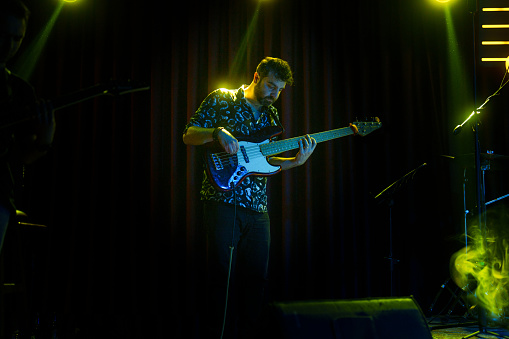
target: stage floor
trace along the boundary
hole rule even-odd
[[[482,333],[479,332],[480,326],[475,320],[468,320],[462,317],[457,318],[450,318],[443,322],[441,319],[433,319],[429,324],[429,325],[433,339],[461,339],[470,336],[469,338],[488,338],[492,339],[499,338],[509,338],[509,329],[495,325],[487,326]]]

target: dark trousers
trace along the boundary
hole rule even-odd
[[[232,205],[212,202],[204,202],[204,223],[207,230],[208,244],[208,290],[206,322],[208,323],[207,332],[207,338],[213,339],[220,338],[222,332],[226,299],[228,299],[224,333],[223,338],[249,338],[255,334],[264,304],[264,293],[267,283],[270,240],[270,221],[267,213],[260,213]],[[228,280],[229,284],[228,297],[227,292]]]

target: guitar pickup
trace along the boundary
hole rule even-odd
[[[222,162],[218,156],[217,154],[211,154],[211,159],[214,165],[216,171],[217,170],[223,170],[224,168]]]
[[[244,158],[245,163],[249,163],[249,158],[246,151],[244,146],[241,146],[240,149],[242,154]]]

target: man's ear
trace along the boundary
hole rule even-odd
[[[253,81],[256,85],[258,83],[260,79],[260,75],[256,72],[255,71]]]

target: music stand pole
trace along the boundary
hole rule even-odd
[[[428,164],[424,163],[413,170],[409,172],[386,188],[384,190],[374,197],[374,199],[377,199],[379,203],[386,202],[389,208],[389,257],[385,257],[390,261],[390,296],[394,296],[394,269],[395,263],[399,262],[399,260],[394,258],[393,253],[393,236],[392,213],[392,208],[394,205],[394,194],[413,178],[416,172],[421,168]]]

